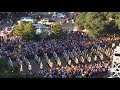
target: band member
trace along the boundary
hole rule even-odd
[[[26,63],[24,63],[26,67],[28,67],[30,63],[26,57],[25,62]]]
[[[50,60],[47,55],[47,53],[44,53],[44,54],[46,61],[50,68],[53,68],[53,64]]]
[[[75,57],[75,63],[78,64],[79,64],[78,58]]]
[[[108,50],[106,50],[105,53],[106,56],[108,56]]]
[[[109,59],[111,55],[112,57],[110,50],[108,53],[108,54]]]
[[[21,63],[20,68],[20,72],[23,72],[23,65]]]
[[[68,60],[68,65],[71,65],[71,60]]]
[[[113,58],[112,54],[110,57],[110,60],[114,59]]]
[[[84,56],[81,57],[81,62],[84,63],[85,61],[86,60],[82,57]]]
[[[36,63],[39,67],[40,63],[40,57],[36,60]]]
[[[17,60],[17,65],[20,66],[21,65],[20,62],[21,61],[20,58],[17,57],[16,62]]]
[[[87,60],[90,64],[91,61],[91,57],[89,56]]]
[[[74,53],[75,58],[76,57],[78,56],[78,55],[76,51]]]
[[[74,56],[72,52],[70,52],[70,58],[73,59],[74,59]]]
[[[55,59],[57,56],[57,55],[54,50],[53,55]]]
[[[115,46],[115,43],[112,43],[112,48],[116,47]]]
[[[14,66],[12,61],[10,57],[9,58],[8,62],[10,66],[11,68],[12,66],[12,73],[14,70]]]
[[[104,59],[103,54],[100,54],[100,59],[103,60]]]
[[[66,58],[66,54],[67,53],[63,52],[63,57]]]
[[[23,60],[26,60],[26,58],[27,57],[23,56]]]
[[[59,57],[58,56],[56,62],[57,60],[57,65],[60,66],[61,66],[61,62]]]
[[[94,60],[95,63],[97,63],[97,55],[95,55]]]
[[[43,68],[43,63],[41,61],[40,66],[41,71]]]
[[[53,68],[53,63],[51,62],[49,62],[49,67],[52,68]]]
[[[28,70],[31,75],[32,68],[31,64],[28,65]]]
[[[61,65],[61,61],[59,60],[58,59],[57,63],[60,68]]]
[[[45,58],[48,59],[47,53],[44,53]]]
[[[13,67],[13,63],[10,57],[9,58],[8,62],[11,67]]]
[[[89,57],[88,53],[86,56],[85,54],[85,59],[88,59],[88,55]]]
[[[34,59],[37,60],[39,58],[36,54]]]

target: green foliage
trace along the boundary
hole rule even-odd
[[[52,27],[54,28],[51,29],[52,32],[49,37],[48,35],[46,38],[47,39],[53,38],[51,39],[56,38],[62,38],[64,34],[62,33],[64,33],[62,28],[60,24],[60,22],[56,22],[55,24],[56,25]]]
[[[22,36],[23,34],[24,28],[24,24],[25,23],[22,22],[18,23],[18,24],[13,31],[13,34],[17,36]]]
[[[42,33],[38,35],[39,39],[44,39],[48,36],[48,32],[46,31],[42,31]]]
[[[63,37],[64,35],[64,33],[62,32],[58,32],[60,33],[55,33],[57,34],[53,33],[47,38],[50,38],[55,39],[53,38],[58,39],[59,39]]]
[[[29,23],[27,23],[24,27],[23,36],[24,34],[23,38],[24,36],[24,39],[30,39],[28,40],[34,39],[36,35],[35,32],[36,32],[35,28],[30,21]]]
[[[51,29],[52,33],[56,34],[62,31],[63,31],[62,26],[61,28],[60,22],[56,22],[55,25],[54,27],[53,25],[52,31]]]
[[[119,12],[80,12],[78,17],[75,23],[76,26],[80,29],[84,27],[84,29],[88,30],[87,33],[91,35],[91,36],[95,38],[96,37],[101,34],[106,33],[111,33],[115,32],[114,33],[118,31],[119,29],[120,31],[120,18],[119,14],[120,14]]]
[[[11,68],[13,67],[10,67],[7,60],[0,59],[0,78],[24,78],[26,76],[24,75],[19,72],[19,68],[16,66],[14,66],[14,70]],[[13,72],[11,71],[13,70]]]
[[[62,38],[63,34],[63,30],[60,24],[60,22],[56,22],[55,25],[54,27],[53,25],[53,28],[51,30],[52,33],[49,35],[47,34],[49,33],[43,30],[41,34],[37,37],[39,37],[39,39],[43,38],[47,40],[48,39],[58,38]]]
[[[35,27],[31,24],[33,23],[29,22],[25,24],[22,22],[18,23],[18,24],[14,30],[13,31],[13,35],[20,36],[22,36],[22,38],[28,40],[35,39],[36,37],[36,33],[35,35],[36,32]]]

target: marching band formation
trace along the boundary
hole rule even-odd
[[[29,73],[32,74],[32,69],[33,67],[30,61],[31,58],[33,62],[34,61],[38,69],[38,71],[44,71],[44,67],[45,67],[41,59],[41,55],[43,55],[47,64],[49,68],[48,73],[45,74],[45,77],[49,77],[54,78],[54,74],[53,74],[52,70],[59,71],[63,74],[60,75],[65,78],[66,72],[72,73],[71,71],[78,73],[77,70],[84,76],[83,74],[87,75],[88,74],[92,75],[93,72],[107,72],[111,62],[114,48],[117,44],[119,45],[120,38],[119,35],[113,36],[107,36],[107,38],[103,37],[96,39],[95,40],[91,38],[86,34],[82,32],[73,32],[69,33],[65,33],[65,37],[62,39],[54,40],[56,39],[45,41],[43,40],[38,42],[32,41],[31,41],[28,43],[23,40],[19,39],[21,38],[15,39],[8,38],[7,40],[3,40],[2,42],[3,52],[0,53],[1,57],[5,58],[9,58],[8,59],[10,66],[14,68],[14,66],[13,62],[17,62],[18,67],[19,65],[20,72],[24,72],[24,67],[26,67]],[[65,62],[66,62],[66,66],[63,66],[62,59],[59,57],[63,57]],[[52,57],[53,57],[56,63],[53,63],[51,59],[51,57]],[[50,57],[49,55],[53,55]],[[69,75],[68,73],[68,77],[70,77]],[[13,60],[16,59],[15,61]],[[67,70],[69,71],[65,71],[66,70]],[[63,72],[64,70],[64,73],[61,72]]]

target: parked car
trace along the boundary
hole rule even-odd
[[[18,23],[22,21],[25,22],[30,22],[34,23],[38,20],[36,19],[31,18],[33,17],[21,17],[20,21],[18,21]]]
[[[57,22],[53,20],[49,20],[48,23],[47,21],[45,25],[50,25],[48,26],[55,25],[55,22]]]
[[[47,18],[43,18],[43,19],[38,22],[38,23],[42,24],[46,24],[47,21],[48,23],[49,19]]]
[[[57,18],[64,18],[66,16],[61,13],[58,13],[57,16]]]
[[[66,16],[61,13],[53,13],[52,18],[59,18],[57,19],[63,18]]]

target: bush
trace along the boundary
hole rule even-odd
[[[112,34],[112,33],[120,31],[120,18],[119,14],[120,14],[119,12],[80,12],[78,17],[75,23],[75,24],[80,30],[83,26],[85,30],[86,29],[89,30],[88,33],[90,36],[95,38],[99,35],[101,35],[105,33],[109,33]]]

